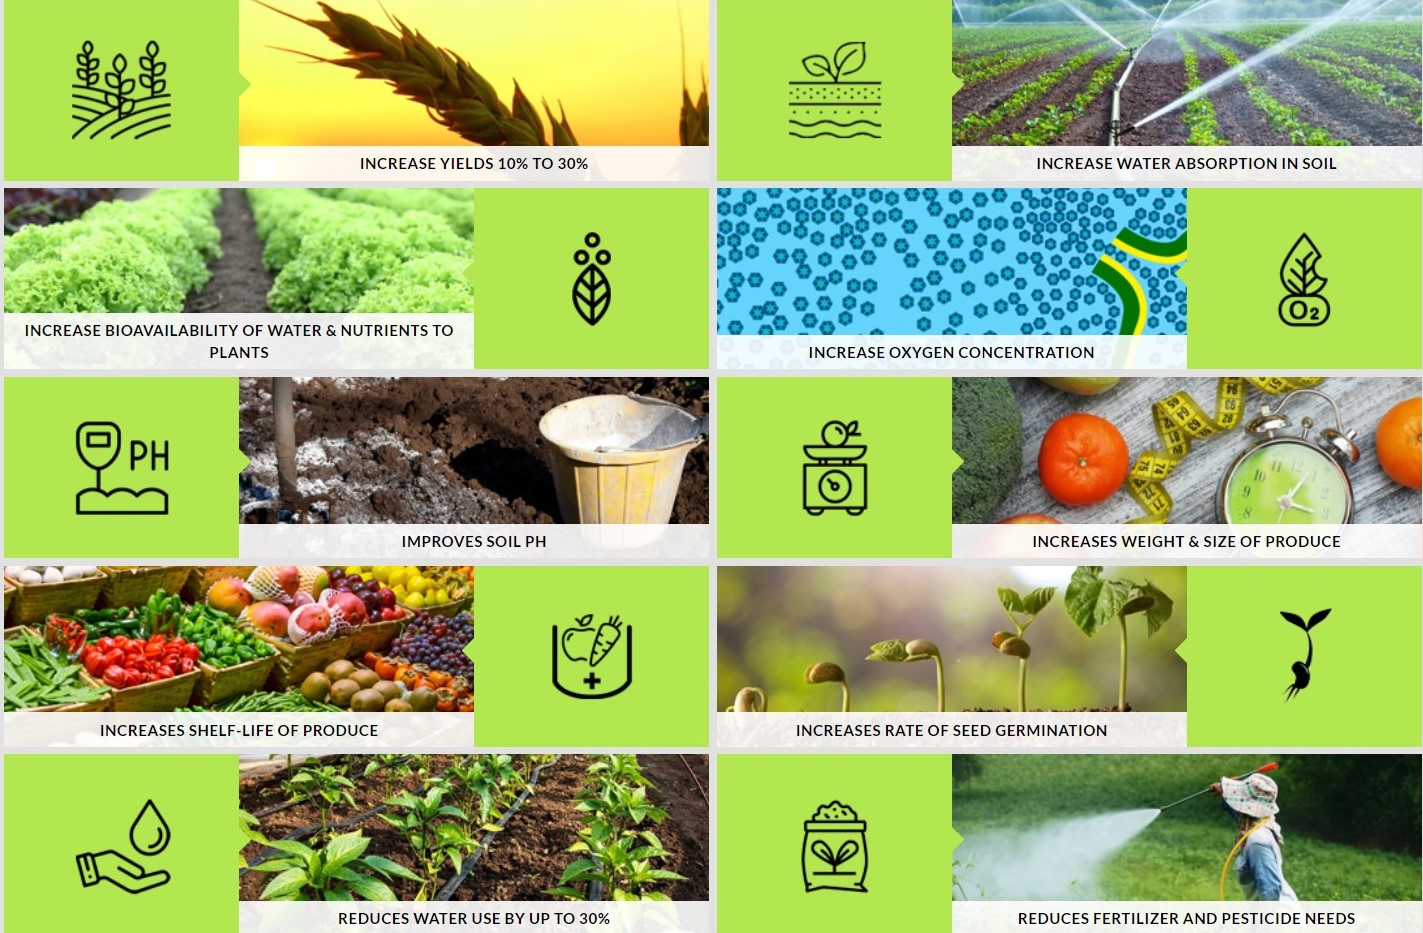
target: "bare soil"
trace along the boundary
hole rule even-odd
[[[565,850],[576,841],[581,819],[573,804],[588,763],[586,756],[566,755],[543,769],[534,791],[496,837],[451,899],[504,901],[549,899],[543,892],[557,885],[564,869],[576,857]],[[650,794],[656,804],[669,811],[670,819],[654,829],[670,856],[660,865],[688,879],[658,887],[674,900],[709,900],[708,806],[696,783],[707,786],[709,764],[705,755],[640,755],[644,774],[656,785]],[[384,798],[403,789],[418,791],[421,779],[417,774],[396,782],[388,791],[384,772],[362,779],[363,756],[350,756],[356,808],[340,807],[331,815],[332,824],[348,820],[380,805]],[[386,857],[420,873],[406,837],[375,814],[355,824],[332,831],[336,833],[360,829],[372,840],[365,853]],[[308,802],[262,817],[260,830],[271,840],[305,832],[320,823],[319,811]],[[283,800],[280,772],[242,780],[239,795],[241,808],[252,814]],[[239,877],[240,899],[258,901],[272,874],[252,870]],[[416,882],[397,880],[390,885],[400,900],[414,900],[420,891]],[[438,774],[460,760],[460,756],[431,756],[430,775]],[[265,847],[252,842],[241,853],[249,860],[259,857]],[[456,874],[447,868],[441,873],[441,886]],[[307,833],[300,840],[314,845],[314,834]]]
[[[1241,81],[1231,81],[1207,96],[1215,105],[1219,134],[1231,143],[1237,145],[1290,145],[1290,139],[1270,126],[1264,115],[1254,104]],[[1198,73],[1203,84],[1229,69],[1224,59],[1216,52],[1188,32],[1185,39],[1197,53]],[[1149,114],[1153,110],[1147,109],[1142,115]]]
[[[1169,35],[1147,45],[1141,54],[1124,89],[1121,100],[1121,126],[1127,127],[1184,94],[1186,81],[1183,55]],[[1184,145],[1189,135],[1184,120],[1184,108],[1159,118],[1151,123],[1120,138],[1120,144],[1134,146],[1165,145]],[[1106,95],[1108,108],[1110,104],[1110,95]]]
[[[294,388],[300,493],[325,502],[324,513],[309,518],[337,523],[551,523],[560,521],[547,448],[538,431],[539,418],[554,406],[589,395],[634,393],[674,403],[699,417],[707,415],[706,379],[617,377],[487,378],[322,378],[297,381]],[[263,523],[277,519],[275,456],[269,379],[248,378],[241,381],[240,436],[242,450],[252,462],[241,477],[241,515],[245,523]],[[671,521],[678,523],[708,523],[708,451],[703,444],[688,455]]]
[[[184,312],[233,313],[259,313],[269,311],[266,298],[274,280],[262,263],[263,244],[257,237],[250,207],[243,189],[229,188],[222,190],[222,200],[214,214],[214,219],[221,232],[222,257],[211,266],[212,277],[201,289],[188,295],[184,307]]]
[[[1031,103],[1025,110],[991,128],[986,135],[1009,134],[1023,130],[1028,121],[1041,115],[1050,105],[1061,109],[1070,106],[1077,95],[1087,87],[1094,72],[1108,62],[1117,50],[1113,49],[1093,59],[1083,67],[1067,75],[1044,95]],[[1077,128],[1089,135],[1089,139],[1081,144],[1105,144],[1110,115],[1111,92],[1109,87],[1068,128],[1068,133]],[[1125,59],[1115,68],[1114,81],[1125,66]],[[1066,140],[1059,138],[1052,144],[1061,144]]]

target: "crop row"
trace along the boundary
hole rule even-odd
[[[434,189],[252,189],[246,192],[252,207],[258,237],[264,241],[263,263],[277,276],[267,298],[272,311],[357,312],[471,312],[474,293],[463,275],[472,260],[472,207],[467,194]]]
[[[953,130],[953,144],[971,143],[986,131],[1003,120],[1022,111],[1070,74],[1086,65],[1105,48],[1105,44],[1099,44],[1074,56],[1058,68],[1021,85],[1016,92],[986,114],[970,113],[955,123]]]
[[[960,29],[955,29],[953,37],[953,49],[955,57],[989,53],[1020,48],[1039,42],[1083,35],[1087,31],[1078,25],[1053,27],[1033,26],[1006,26]]]
[[[1208,95],[1203,95],[1186,104],[1184,117],[1189,133],[1187,140],[1188,145],[1228,145],[1229,141],[1220,135],[1215,107]],[[1201,85],[1198,55],[1193,47],[1179,31],[1175,36],[1183,55],[1183,61],[1186,80],[1185,89],[1188,94]]]
[[[215,189],[170,189],[156,191],[137,201],[106,201],[92,206],[76,220],[46,225],[32,224],[5,238],[5,311],[16,312],[182,311],[185,295],[201,287],[212,276],[207,264],[221,256],[220,233],[212,218],[220,196]]]
[[[1091,104],[1113,83],[1117,72],[1127,58],[1127,51],[1119,51],[1110,61],[1096,69],[1085,88],[1076,95],[1071,103],[1060,108],[1053,104],[1045,108],[1042,114],[1027,121],[1024,130],[1010,134],[996,134],[990,137],[990,142],[994,144],[1027,145],[1045,145],[1058,138],[1076,118],[1082,115]]]
[[[577,809],[584,814],[578,840],[567,851],[581,856],[566,867],[557,886],[545,893],[577,901],[593,899],[595,886],[602,888],[600,893],[616,901],[669,901],[668,895],[652,889],[661,882],[685,880],[682,875],[656,867],[668,854],[656,834],[646,826],[662,824],[669,814],[649,801],[647,795],[651,782],[643,775],[636,754],[598,755],[588,768],[584,783],[577,794]]]
[[[1269,94],[1258,76],[1250,70],[1240,72],[1240,79],[1253,103],[1263,113],[1272,129],[1288,137],[1293,144],[1316,145],[1348,145],[1347,141],[1337,140],[1326,131],[1299,118],[1299,108],[1292,108],[1282,104]],[[1230,69],[1240,64],[1240,59],[1232,50],[1206,35],[1194,32],[1197,39],[1220,55]]]
[[[963,87],[968,88],[1000,75],[1040,60],[1057,52],[1083,44],[1084,38],[1079,35],[1066,37],[1050,41],[1001,51],[955,66],[955,72],[963,82]]]
[[[1423,108],[1419,98],[1420,81],[1392,65],[1379,65],[1362,56],[1349,56],[1315,44],[1307,43],[1284,52],[1284,57],[1313,71],[1366,101],[1409,114],[1417,120]],[[1274,31],[1246,30],[1233,34],[1233,38],[1258,48],[1267,48],[1279,40]],[[1396,93],[1390,86],[1403,88],[1404,93]]]
[[[1370,23],[1331,26],[1311,39],[1308,44],[1338,49],[1351,49],[1379,55],[1383,57],[1400,59],[1409,64],[1416,64],[1423,52],[1423,38],[1415,23]],[[1247,28],[1223,31],[1223,35],[1248,41],[1245,37],[1250,34],[1272,42],[1291,36],[1303,28],[1303,24],[1268,24],[1260,23]]]

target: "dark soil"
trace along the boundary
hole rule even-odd
[[[1409,115],[1365,101],[1315,72],[1283,57],[1275,57],[1254,70],[1271,96],[1285,106],[1299,108],[1301,119],[1330,133],[1333,137],[1357,145],[1415,146],[1420,144],[1419,127]],[[1214,39],[1238,54],[1243,60],[1255,50],[1251,45],[1221,35],[1214,35]],[[1262,144],[1251,138],[1240,143]]]
[[[1239,80],[1227,83],[1207,96],[1215,105],[1219,134],[1231,143],[1237,145],[1290,145],[1290,140],[1270,126],[1263,113],[1255,105]],[[1197,51],[1198,71],[1201,82],[1205,83],[1226,71],[1228,67],[1221,56],[1188,32],[1185,39]],[[1142,115],[1150,114],[1151,110],[1146,110]]]
[[[222,200],[214,214],[214,219],[221,232],[222,257],[211,266],[212,278],[198,291],[187,295],[184,312],[257,313],[269,311],[266,299],[274,278],[262,264],[263,245],[256,235],[252,214],[243,189],[227,188],[222,190]]]
[[[1121,102],[1121,127],[1127,127],[1184,94],[1186,81],[1183,55],[1172,38],[1167,36],[1147,45],[1138,60],[1123,91]],[[1184,121],[1184,107],[1120,138],[1121,145],[1143,146],[1154,145],[1184,145],[1189,134]],[[1106,106],[1110,107],[1110,97],[1108,93]]]
[[[1117,50],[1112,49],[1069,74],[1017,115],[1004,120],[989,130],[988,135],[1009,134],[1023,130],[1028,121],[1039,116],[1054,105],[1060,109],[1070,106],[1077,95],[1087,87],[1094,72],[1107,63]],[[1111,88],[1103,90],[1096,101],[1068,127],[1069,131],[1080,126],[1085,130],[1096,129],[1095,138],[1082,144],[1105,144],[1110,110]],[[1118,79],[1125,66],[1125,57],[1115,68],[1114,80]],[[1060,138],[1051,144],[1061,144],[1064,140]]]
[[[1043,74],[1055,70],[1068,60],[1086,49],[1098,43],[1094,40],[1050,55],[994,77],[980,84],[964,89],[954,96],[953,105],[955,113],[960,117],[969,114],[986,114],[1011,96],[1025,83]],[[982,144],[988,136],[1002,131],[999,125],[987,129],[974,144]],[[1036,102],[1027,109],[1035,112]]]
[[[576,841],[581,819],[574,807],[574,796],[584,780],[587,757],[567,754],[542,770],[535,790],[499,833],[453,896],[453,900],[548,900],[543,891],[556,886],[566,866],[577,857],[565,851]],[[674,900],[709,900],[708,813],[707,802],[686,770],[689,764],[704,788],[707,782],[708,767],[706,755],[639,755],[645,775],[657,786],[650,796],[670,814],[670,819],[654,829],[670,856],[661,865],[688,878],[658,888]],[[366,854],[381,855],[419,872],[406,838],[375,814],[355,826],[339,828],[338,833],[360,828],[371,840]],[[348,820],[379,805],[388,793],[381,773],[360,779],[363,757],[351,756],[357,806],[333,811],[332,823]],[[270,840],[283,838],[320,822],[319,813],[313,805],[304,803],[262,818],[261,830]],[[279,774],[243,781],[239,794],[241,807],[251,813],[283,800]],[[256,900],[273,875],[252,870],[239,878],[240,900]],[[398,880],[390,885],[401,900],[414,900],[419,892],[417,883]],[[431,756],[430,774],[437,774],[460,760],[460,756]],[[414,774],[394,787],[417,791],[420,778]],[[253,842],[242,851],[249,860],[258,856],[264,847]],[[447,883],[455,872],[444,869],[439,883]],[[315,841],[308,835],[301,840],[311,844]]]
[[[326,502],[325,519],[337,523],[551,523],[559,521],[555,488],[537,422],[550,408],[584,396],[630,392],[672,402],[700,417],[707,415],[706,379],[572,377],[568,378],[418,378],[385,379],[323,378],[298,381],[294,387],[300,492]],[[253,461],[242,475],[241,509],[243,522],[262,523],[274,518],[275,461],[269,379],[246,378],[241,381],[240,435],[242,451]],[[704,444],[688,455],[671,521],[679,523],[708,523],[708,453]]]

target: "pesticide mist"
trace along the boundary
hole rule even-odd
[[[961,898],[969,900],[1081,900],[1098,896],[1098,873],[1105,862],[1155,820],[1161,811],[1153,808],[1117,812],[1052,822],[1032,829],[994,829],[968,835],[956,853],[955,881]]]

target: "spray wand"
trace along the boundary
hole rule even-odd
[[[1254,774],[1261,774],[1276,770],[1279,765],[1275,762],[1269,762],[1258,768],[1238,776],[1233,780],[1243,780]],[[1208,787],[1159,808],[1163,812],[1209,792],[1212,787]]]

